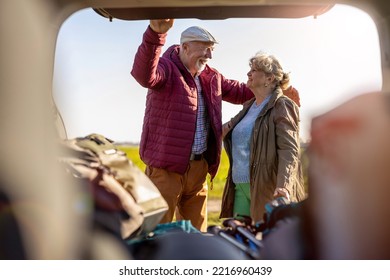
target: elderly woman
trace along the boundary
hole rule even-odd
[[[265,204],[278,197],[284,197],[293,202],[302,201],[305,197],[300,157],[299,122],[299,108],[292,100],[283,94],[283,90],[289,87],[289,74],[285,73],[277,59],[273,56],[263,53],[259,53],[250,59],[250,69],[247,74],[248,78],[247,85],[253,92],[255,97],[247,102],[238,114],[223,126],[224,143],[230,162],[230,167],[222,199],[221,218],[232,217],[238,215],[250,216],[255,221],[261,220],[265,211]]]

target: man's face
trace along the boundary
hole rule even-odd
[[[183,43],[182,48],[183,53],[182,58],[183,64],[188,68],[190,72],[194,75],[203,71],[207,63],[212,57],[212,53],[214,49],[214,43],[210,42],[205,42],[193,41],[189,42]]]

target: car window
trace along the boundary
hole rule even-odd
[[[321,16],[296,19],[270,19],[242,18],[222,20],[177,19],[169,32],[164,50],[171,45],[179,42],[181,31],[192,25],[200,25],[209,30],[219,42],[216,47],[209,65],[215,68],[227,78],[247,82],[248,59],[259,51],[264,51],[275,55],[281,62],[285,70],[291,73],[291,83],[299,91],[301,103],[301,141],[309,141],[311,118],[317,115],[323,113],[355,95],[381,89],[382,80],[378,34],[373,20],[363,11],[345,5],[337,5]],[[90,9],[86,9],[73,14],[62,26],[58,37],[55,60],[54,83],[54,97],[64,120],[69,137],[83,136],[92,133],[100,133],[116,141],[137,143],[140,139],[146,96],[146,89],[141,87],[130,74],[135,53],[142,39],[143,33],[149,24],[148,20],[132,21],[115,20],[111,22]],[[234,105],[223,102],[223,121],[227,121],[241,109],[241,105]]]

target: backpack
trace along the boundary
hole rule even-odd
[[[83,137],[61,140],[62,152],[59,158],[60,163],[64,164],[66,171],[76,178],[83,179],[88,182],[92,187],[93,194],[92,195],[94,202],[102,212],[118,211],[121,213],[120,218],[120,234],[123,239],[128,239],[141,234],[146,234],[154,229],[168,209],[168,205],[157,188],[152,182],[131,160],[127,158],[126,154],[115,146],[113,141],[99,134],[91,134]]]

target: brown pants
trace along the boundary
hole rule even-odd
[[[207,196],[208,188],[206,178],[208,167],[207,161],[203,159],[198,161],[190,161],[186,173],[182,175],[178,173],[168,171],[163,169],[147,166],[145,173],[157,187],[166,201],[169,207],[167,212],[160,222],[161,223],[167,223],[172,221],[175,213],[175,209],[177,208],[176,217],[177,220],[190,220],[193,226],[203,232],[207,232]]]

